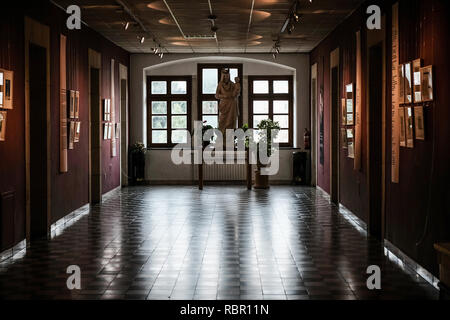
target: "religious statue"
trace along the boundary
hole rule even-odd
[[[237,125],[237,119],[239,115],[239,111],[237,98],[239,97],[241,89],[240,80],[237,76],[234,83],[230,79],[230,75],[229,70],[223,69],[221,72],[221,79],[219,83],[217,88],[215,97],[220,100],[218,107],[219,111],[219,128],[225,140],[226,134],[226,129],[236,129]]]

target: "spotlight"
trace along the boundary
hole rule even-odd
[[[298,14],[296,12],[295,14],[294,12],[293,17],[296,22],[298,22],[300,18]]]
[[[164,54],[162,51],[159,55],[160,59],[163,59]]]
[[[145,41],[145,37],[143,36],[139,38],[140,43],[143,44]]]
[[[276,60],[277,55],[275,54],[277,53],[273,53],[272,55],[274,60]]]
[[[131,23],[128,22],[124,23],[124,30],[128,30],[128,29],[130,25],[130,24]]]

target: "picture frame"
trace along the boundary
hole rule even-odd
[[[398,66],[398,79],[399,97],[399,103],[401,104],[405,103],[405,78],[404,65],[402,64]]]
[[[355,158],[354,141],[354,129],[352,128],[348,128],[346,129],[347,135],[348,153],[348,157],[353,159]]]
[[[343,149],[348,149],[347,133],[346,128],[341,128],[341,144]]]
[[[108,135],[107,139],[110,140],[112,139],[112,123],[108,123]]]
[[[399,115],[400,133],[400,147],[406,147],[407,143],[406,138],[406,126],[405,113],[405,109],[404,107],[400,107],[399,110]]]
[[[345,86],[346,90],[346,125],[350,125],[350,126],[355,124],[354,117],[354,96],[353,83],[351,83]]]
[[[80,93],[79,91],[75,91],[74,102],[74,117],[75,119],[79,119],[79,115],[80,105],[79,106],[80,100]]]
[[[77,143],[80,141],[81,124],[81,122],[80,121],[76,121],[75,124],[75,129],[74,142]]]
[[[74,117],[75,119],[75,91],[73,90],[69,90],[68,93],[68,98],[69,114],[69,118],[73,119]]]
[[[108,129],[109,125],[108,123],[104,123],[103,126],[103,138],[104,140],[108,140]]]
[[[6,133],[7,115],[7,111],[0,111],[0,141],[6,141]]]
[[[347,99],[343,98],[341,100],[341,120],[342,126],[346,126],[347,124],[347,119],[346,104],[346,100]]]
[[[115,138],[118,139],[120,138],[120,123],[116,123],[115,126]]]
[[[404,72],[405,76],[404,87],[405,94],[404,95],[404,103],[411,103],[413,102],[412,85],[412,64],[413,63],[409,62],[404,64]]]
[[[412,62],[413,81],[413,94],[414,102],[417,103],[423,102],[422,101],[421,77],[422,59],[417,59]]]
[[[0,70],[0,108],[5,109],[12,110],[13,108],[13,82],[14,72],[9,70],[1,69]]]
[[[104,99],[103,102],[103,110],[104,114],[103,116],[103,120],[107,122],[111,121],[111,100],[109,99]]]
[[[415,136],[417,140],[425,140],[425,128],[424,111],[423,106],[418,106],[414,107],[414,114],[415,132]]]
[[[75,123],[74,121],[70,121],[69,132],[69,150],[73,150],[74,149],[75,131]]]
[[[423,103],[424,102],[430,102],[434,100],[433,76],[433,67],[431,66],[427,66],[420,69],[421,84],[421,88],[422,94],[421,94]]]
[[[405,110],[405,122],[406,142],[407,148],[414,148],[414,133],[413,108],[411,107],[406,107]]]

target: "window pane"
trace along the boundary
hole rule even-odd
[[[167,131],[165,130],[153,130],[152,133],[152,143],[167,143]]]
[[[269,118],[269,116],[267,115],[257,115],[253,116],[253,124],[254,124],[253,128],[257,128],[258,124],[263,120],[265,120]]]
[[[230,71],[230,77],[231,81],[233,81],[234,82],[236,77],[240,76],[238,74],[238,69],[236,68],[231,68]]]
[[[218,116],[203,116],[203,121],[206,121],[206,125],[210,125],[214,128],[218,128]]]
[[[172,81],[171,84],[171,94],[187,94],[187,82],[185,81]]]
[[[172,138],[172,143],[187,143],[187,136],[188,132],[185,130],[173,130],[171,140]]]
[[[151,86],[151,90],[152,94],[167,94],[167,85],[166,81],[152,81]]]
[[[276,113],[289,113],[289,101],[287,100],[274,100],[273,103],[273,112]]]
[[[273,81],[273,89],[274,93],[278,93],[281,94],[285,93],[289,93],[289,81],[285,80],[275,80],[277,81]]]
[[[187,129],[187,116],[172,116],[172,128],[177,129]]]
[[[275,142],[280,143],[288,143],[289,141],[289,131],[287,130],[280,130],[276,139],[274,139]]]
[[[218,81],[218,69],[203,69],[202,74],[203,79],[202,82],[203,82],[202,87],[202,93],[205,94],[215,94],[216,92]]]
[[[172,114],[187,114],[187,102],[185,101],[172,101],[171,106]]]
[[[260,80],[256,81],[253,81],[253,93],[258,94],[268,94],[269,92],[269,81],[265,80]]]
[[[218,114],[218,102],[216,101],[203,101],[202,104],[202,113],[205,114]]]
[[[269,102],[267,101],[260,101],[256,100],[254,101],[253,102],[253,113],[256,114],[268,114],[269,112]]]
[[[167,102],[165,101],[152,101],[152,114],[166,114],[167,112]]]
[[[281,128],[289,128],[289,116],[287,115],[274,115],[274,119],[272,119],[276,122],[278,122]]]
[[[163,129],[167,128],[167,116],[153,116],[152,119],[152,128],[155,129]]]

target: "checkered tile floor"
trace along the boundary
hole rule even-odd
[[[0,299],[218,299],[278,299],[437,299],[438,292],[422,279],[403,270],[385,257],[379,242],[364,235],[314,188],[274,186],[269,190],[247,191],[243,186],[208,186],[202,191],[190,186],[159,187],[133,187],[117,191],[100,205],[92,207],[89,214],[84,216],[53,239],[36,241],[21,255],[0,264]],[[369,291],[366,286],[366,268],[370,265],[380,265],[382,272],[382,291]],[[81,290],[68,290],[66,284],[67,277],[66,270],[69,265],[78,265],[81,269]]]

